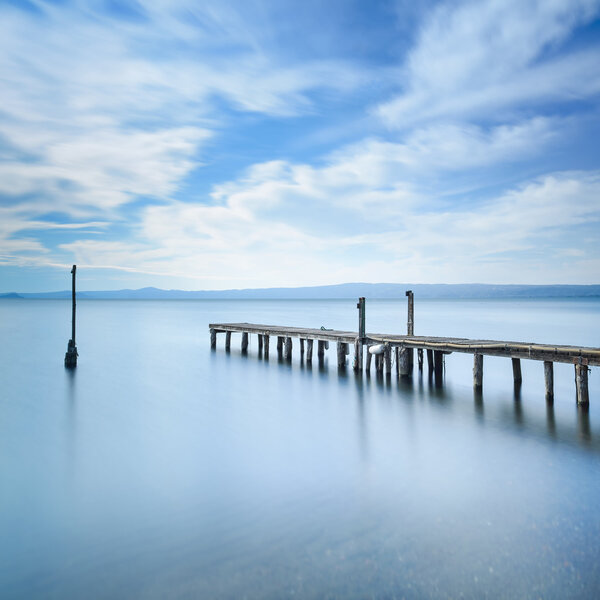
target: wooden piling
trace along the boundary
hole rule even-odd
[[[210,329],[210,339],[211,349],[215,349],[216,348],[217,340],[217,333],[215,329]]]
[[[407,336],[414,336],[414,296],[413,291],[409,290],[404,293],[408,299],[408,308],[407,331]]]
[[[281,356],[282,354],[284,337],[281,336],[277,336],[277,350],[278,356]]]
[[[357,337],[354,344],[354,356],[353,369],[356,371],[362,371],[363,367],[363,344],[361,338]]]
[[[357,309],[359,310],[358,337],[362,340],[364,340],[366,333],[366,320],[365,299],[364,297],[360,297],[357,304]]]
[[[435,379],[437,384],[441,384],[443,380],[443,366],[444,356],[443,352],[439,351],[434,351],[434,371]]]
[[[391,357],[391,350],[390,346],[388,343],[384,344],[384,351],[383,356],[385,364],[385,369],[386,375],[390,375],[392,370]]]
[[[267,358],[269,357],[269,353],[270,337],[269,335],[265,335],[263,336],[264,342],[264,357]]]
[[[375,363],[376,373],[378,374],[382,374],[383,372],[383,353],[379,354],[375,354]]]
[[[410,376],[409,349],[407,348],[401,348],[399,352],[399,358],[398,356],[399,363],[398,368],[399,366],[399,372],[400,376],[405,378]]]
[[[473,380],[473,384],[474,388],[478,390],[482,389],[483,373],[483,354],[474,353]]]
[[[261,354],[262,354],[263,348],[263,336],[262,334],[258,334],[258,353]]]
[[[545,390],[545,397],[547,401],[552,401],[554,397],[553,368],[553,362],[549,361],[544,361],[544,368]]]
[[[241,346],[241,350],[243,353],[247,352],[249,340],[249,336],[248,332],[244,332],[242,333]]]
[[[417,350],[418,360],[418,368],[419,372],[422,372],[423,370],[423,350],[424,349],[420,348]]]
[[[304,338],[300,338],[300,352],[301,358],[304,357],[305,349],[305,342]]]
[[[346,344],[342,342],[338,342],[337,345],[337,349],[338,367],[344,367],[346,362],[346,350],[345,348]]]
[[[369,346],[367,345],[365,349],[366,353],[366,360],[365,369],[367,373],[370,373],[371,364],[372,356],[373,356],[369,351]]]
[[[588,368],[587,364],[580,364],[575,364],[575,372],[576,390],[577,404],[585,406],[589,404],[588,375]]]
[[[69,368],[73,368],[77,366],[77,360],[78,354],[76,344],[76,265],[73,265],[71,270],[72,278],[72,328],[71,337],[68,343],[67,351],[65,355],[64,362],[65,367]]]
[[[231,343],[231,332],[229,331],[226,332],[225,343],[225,349],[228,353],[230,351]]]
[[[284,350],[284,359],[287,360],[291,360],[292,358],[292,338],[290,337],[286,337],[285,341]]]
[[[426,350],[427,355],[428,371],[430,377],[433,374],[434,370],[434,363],[433,350],[429,349]]]
[[[512,365],[514,384],[518,386],[522,383],[521,363],[520,359],[516,358],[512,358]]]
[[[313,348],[313,339],[307,339],[307,350],[306,359],[308,363],[312,362]]]
[[[326,341],[318,340],[318,347],[317,351],[319,360],[321,360],[324,358],[325,346],[325,342]]]

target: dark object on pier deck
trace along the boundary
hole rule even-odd
[[[72,333],[71,338],[68,343],[67,351],[65,355],[64,364],[66,368],[73,368],[77,366],[77,360],[78,354],[76,344],[76,284],[75,286],[76,278],[76,265],[73,265],[71,272],[72,276]]]

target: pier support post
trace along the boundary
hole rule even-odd
[[[319,340],[318,341],[318,349],[317,351],[319,360],[322,360],[324,357],[325,345],[325,341]]]
[[[261,354],[262,354],[263,348],[263,336],[262,334],[258,334],[258,353]]]
[[[353,367],[355,371],[362,371],[363,367],[363,345],[361,337],[357,337],[354,344],[354,360]]]
[[[399,354],[398,358],[399,362],[398,369],[399,367],[399,373],[401,377],[410,377],[411,373],[410,355],[412,354],[412,349],[406,348],[401,348]]]
[[[312,363],[313,348],[313,344],[314,340],[312,339],[307,339],[307,352],[306,359],[308,363]]]
[[[241,345],[241,349],[242,353],[243,353],[247,352],[249,339],[249,335],[247,331],[242,333]]]
[[[443,358],[444,354],[440,351],[434,351],[434,368],[435,380],[437,385],[441,385],[443,378]]]
[[[383,353],[381,354],[376,354],[375,357],[375,365],[376,373],[378,374],[382,374],[383,372]]]
[[[286,337],[285,341],[284,350],[284,359],[287,360],[291,360],[292,358],[292,338],[290,337]]]
[[[346,344],[342,342],[337,342],[337,347],[338,367],[344,367],[346,363]]]
[[[391,375],[391,349],[389,343],[385,343],[384,346],[384,351],[383,355],[385,364],[385,371],[386,375]]]
[[[588,368],[587,364],[575,364],[575,377],[576,385],[577,405],[589,405],[588,374]]]
[[[512,363],[513,377],[515,386],[519,386],[522,382],[521,363],[520,359],[516,358],[511,359]]]
[[[367,373],[370,373],[371,364],[372,356],[373,356],[369,351],[369,346],[367,345],[365,349],[366,349],[366,362],[365,369]]]
[[[423,372],[423,349],[421,348],[419,348],[417,352],[418,358],[418,368],[419,372]]]
[[[72,328],[71,337],[68,343],[67,351],[65,355],[64,362],[65,367],[69,368],[73,368],[77,366],[77,360],[78,354],[76,344],[76,265],[73,265],[71,272],[72,276]]]
[[[305,340],[302,338],[300,338],[300,354],[301,358],[304,357],[305,347]]]
[[[269,335],[265,335],[263,336],[264,342],[264,357],[267,358],[269,357],[269,353],[270,337]]]
[[[476,390],[482,390],[483,372],[483,354],[474,353],[473,380],[473,385]]]
[[[545,390],[545,397],[547,401],[552,401],[554,397],[553,366],[553,362],[549,361],[544,361],[544,368]]]
[[[281,336],[277,336],[277,352],[279,357],[281,357],[283,348],[283,344],[284,338]]]
[[[434,370],[434,365],[433,350],[427,348],[426,352],[427,356],[428,370],[429,377],[433,374]]]
[[[217,333],[215,329],[210,329],[210,337],[211,349],[215,349],[216,348],[217,338]]]
[[[228,353],[230,351],[231,345],[231,331],[227,331],[226,333],[225,342],[225,349]]]

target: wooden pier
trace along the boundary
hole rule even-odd
[[[323,359],[325,349],[334,341],[337,345],[337,363],[340,368],[345,368],[350,349],[354,349],[352,366],[357,372],[369,371],[373,358],[377,373],[391,374],[393,353],[398,377],[411,377],[414,369],[414,351],[417,350],[419,372],[424,369],[425,355],[429,374],[440,386],[443,378],[444,356],[456,352],[472,354],[474,358],[473,371],[473,385],[476,390],[481,389],[483,384],[483,356],[489,356],[510,358],[512,362],[513,380],[515,387],[520,386],[522,381],[521,360],[536,360],[544,363],[545,393],[548,402],[554,399],[554,363],[574,364],[577,404],[589,405],[588,380],[589,366],[600,366],[600,348],[474,339],[390,334],[366,333],[364,316],[365,304],[362,297],[357,306],[359,310],[359,332],[244,323],[214,323],[209,325],[211,337],[211,348],[216,349],[217,334],[226,333],[226,350],[230,349],[231,333],[242,333],[241,346],[242,352],[247,352],[249,335],[254,334],[258,336],[258,350],[267,359],[269,355],[270,337],[277,337],[277,356],[290,361],[292,357],[293,339],[299,339],[301,357],[310,363],[313,357],[313,345],[317,341],[317,353],[319,360]],[[414,326],[412,292],[407,292],[409,303],[408,333],[412,334]]]

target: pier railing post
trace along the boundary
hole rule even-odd
[[[67,351],[65,355],[64,364],[68,368],[73,368],[77,366],[77,360],[78,354],[76,344],[76,265],[73,265],[71,272],[72,276],[72,329],[71,338],[68,343]]]

